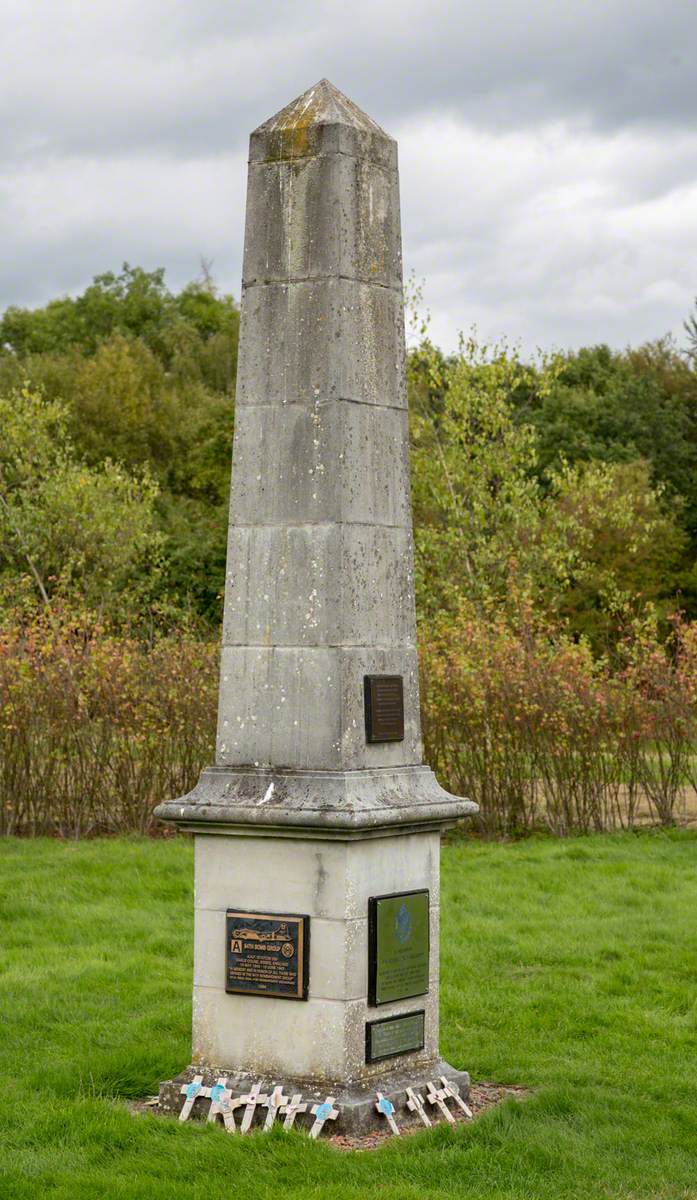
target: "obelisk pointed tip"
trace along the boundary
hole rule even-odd
[[[311,151],[310,146],[315,143],[318,131],[328,127],[339,127],[354,131],[356,135],[394,145],[393,139],[370,117],[326,78],[323,78],[259,126],[251,135],[253,141],[271,141],[284,149],[279,157],[288,158],[300,157]]]

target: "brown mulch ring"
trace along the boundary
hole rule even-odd
[[[511,1097],[523,1101],[532,1093],[532,1089],[517,1085],[501,1085],[488,1083],[471,1084],[467,1102],[475,1119],[485,1111]],[[323,1139],[338,1150],[356,1150],[360,1151],[377,1149],[393,1136],[387,1127],[369,1134],[359,1136],[333,1135]],[[419,1122],[400,1129],[401,1137],[424,1131],[425,1126]],[[453,1106],[453,1115],[457,1124],[467,1124],[471,1121],[458,1107]],[[446,1123],[437,1113],[432,1119],[434,1125]]]
[[[531,1094],[532,1089],[517,1085],[501,1085],[490,1083],[481,1083],[471,1085],[467,1102],[475,1119],[485,1111],[511,1097],[520,1100],[526,1099]],[[321,1139],[341,1151],[363,1151],[377,1149],[386,1143],[393,1135],[385,1123],[384,1129],[379,1129],[368,1134],[352,1136],[339,1134],[329,1135],[324,1134]],[[128,1103],[131,1111],[137,1114],[158,1114],[159,1110],[158,1096],[154,1096]],[[422,1123],[413,1120],[399,1129],[402,1137],[423,1131],[425,1127]],[[470,1119],[457,1106],[448,1104],[457,1124],[468,1124]],[[446,1123],[439,1113],[430,1114],[434,1125]]]

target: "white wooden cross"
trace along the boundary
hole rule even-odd
[[[284,1129],[289,1129],[293,1126],[295,1118],[298,1113],[305,1113],[307,1110],[307,1103],[301,1103],[301,1094],[294,1094],[290,1102],[284,1105],[280,1108],[280,1112],[286,1116],[283,1125]]]
[[[227,1088],[227,1077],[219,1077],[216,1083],[209,1089],[205,1089],[210,1097],[211,1102],[207,1119],[210,1122],[215,1121],[218,1115],[222,1115],[225,1120],[225,1102],[230,1100],[232,1095],[231,1090]]]
[[[276,1085],[264,1103],[268,1110],[264,1125],[264,1130],[270,1130],[281,1107],[288,1103],[288,1097],[284,1095],[282,1086]]]
[[[430,1103],[436,1105],[450,1123],[455,1123],[455,1119],[445,1103],[447,1094],[444,1088],[438,1089],[432,1081],[428,1081],[427,1085],[427,1098]]]
[[[229,1133],[235,1133],[237,1129],[234,1116],[234,1110],[242,1105],[243,1101],[242,1097],[232,1098],[223,1097],[220,1102],[220,1108],[222,1112],[225,1129]]]
[[[473,1115],[472,1111],[459,1094],[459,1088],[457,1084],[449,1080],[444,1076],[439,1077],[443,1085],[443,1089],[447,1095],[453,1098],[468,1118],[472,1119]]]
[[[406,1090],[407,1100],[407,1107],[411,1112],[416,1112],[422,1121],[426,1126],[431,1127],[432,1123],[428,1115],[425,1110],[423,1097],[409,1086]]]
[[[313,1105],[310,1111],[315,1118],[314,1124],[311,1127],[309,1136],[314,1139],[317,1138],[324,1124],[327,1119],[334,1120],[339,1116],[338,1110],[333,1107],[334,1103],[334,1097],[328,1095],[324,1102]]]
[[[396,1123],[394,1116],[395,1108],[391,1101],[380,1092],[376,1092],[377,1100],[375,1106],[378,1112],[385,1116],[392,1133],[399,1136],[400,1132]]]
[[[180,1087],[180,1093],[185,1095],[185,1099],[184,1104],[179,1115],[179,1121],[187,1121],[196,1099],[203,1091],[202,1085],[203,1081],[203,1075],[196,1075],[190,1083],[184,1084]]]
[[[264,1104],[267,1100],[267,1094],[261,1092],[261,1083],[257,1082],[252,1087],[247,1095],[240,1097],[241,1102],[245,1104],[246,1106],[240,1129],[241,1134],[247,1133],[250,1129],[257,1105]]]

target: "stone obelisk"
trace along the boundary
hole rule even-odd
[[[438,1061],[439,831],[477,807],[444,792],[422,761],[414,600],[397,149],[395,141],[325,79],[256,129],[250,143],[240,342],[216,761],[188,796],[159,806],[158,815],[195,834],[195,964],[192,1068],[179,1079],[224,1070],[243,1088],[251,1079],[337,1100],[337,1127],[356,1128],[374,1120],[375,1087],[396,1102],[405,1089],[443,1073],[467,1087],[467,1076]]]

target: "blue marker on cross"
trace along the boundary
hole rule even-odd
[[[179,1116],[179,1120],[183,1121],[187,1120],[194,1104],[196,1097],[202,1092],[203,1076],[197,1074],[192,1081],[187,1084],[182,1084],[180,1091],[185,1097],[185,1101]]]
[[[385,1117],[393,1134],[399,1135],[400,1133],[394,1118],[395,1109],[393,1103],[381,1093],[377,1092],[377,1100],[375,1106],[378,1112]]]
[[[326,1120],[335,1120],[339,1114],[338,1110],[334,1108],[334,1097],[328,1096],[325,1101],[312,1106],[311,1113],[315,1118],[314,1123],[310,1130],[310,1137],[316,1139],[320,1132]]]

